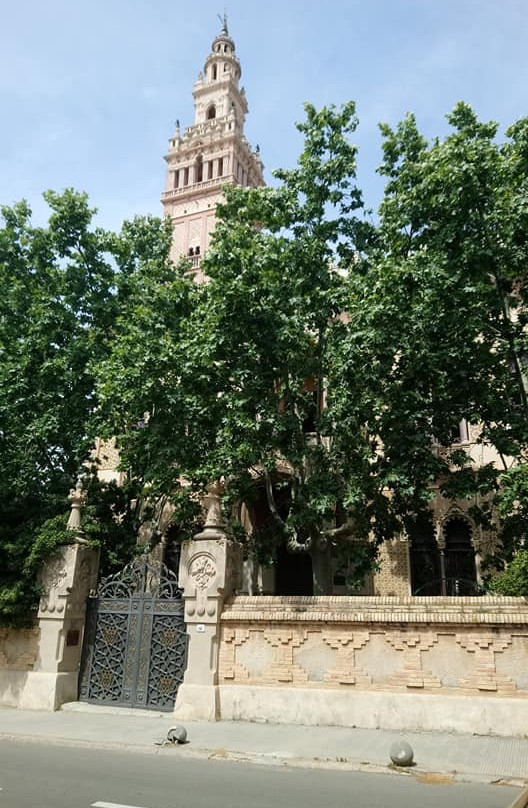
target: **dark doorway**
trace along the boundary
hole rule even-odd
[[[278,547],[275,565],[276,572],[275,579],[275,594],[280,595],[307,595],[311,596],[313,593],[313,585],[312,564],[310,555],[304,552],[300,552],[293,553],[289,551],[284,543]]]
[[[248,504],[252,517],[254,528],[253,532],[256,540],[264,551],[263,555],[273,559],[275,578],[274,594],[281,595],[313,595],[312,563],[310,555],[304,552],[298,553],[293,553],[288,549],[286,540],[281,535],[281,527],[274,518],[270,510],[264,486],[257,486],[252,499]],[[289,484],[285,481],[278,480],[273,486],[275,504],[281,519],[286,519],[289,513],[291,492]]]

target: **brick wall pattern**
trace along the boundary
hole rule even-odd
[[[219,684],[345,688],[364,690],[463,693],[528,697],[528,604],[523,598],[349,598],[255,597],[237,596],[222,613],[219,671]]]

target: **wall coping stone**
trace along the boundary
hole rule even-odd
[[[296,622],[409,623],[528,625],[528,598],[488,596],[474,597],[404,597],[382,596],[246,596],[239,595],[227,601],[221,616],[222,622]]]

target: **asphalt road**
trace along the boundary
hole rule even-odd
[[[294,768],[197,759],[182,757],[177,747],[158,754],[64,746],[40,743],[0,740],[0,808],[379,808],[505,808],[520,792],[512,787],[475,784],[425,784],[410,776]]]

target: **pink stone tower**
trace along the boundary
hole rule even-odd
[[[195,114],[193,125],[186,127],[182,137],[178,121],[176,129],[169,141],[169,151],[165,158],[167,165],[166,186],[161,199],[165,214],[172,218],[174,232],[172,257],[175,262],[184,255],[190,258],[198,280],[202,279],[200,268],[202,256],[207,249],[215,223],[215,208],[222,195],[222,187],[228,184],[257,187],[263,185],[263,168],[258,149],[253,150],[244,135],[244,123],[248,108],[244,87],[240,88],[241,67],[235,52],[235,44],[228,32],[227,21],[224,16],[222,30],[212,43],[211,51],[193,89]]]

